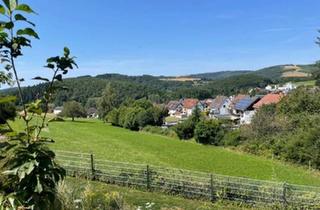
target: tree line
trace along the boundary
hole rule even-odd
[[[56,84],[61,86],[61,90],[55,96],[53,103],[57,106],[62,106],[65,102],[74,100],[82,104],[82,106],[88,107],[88,105],[97,106],[97,103],[91,103],[105,95],[106,89],[111,85],[124,99],[131,98],[135,100],[142,98],[146,98],[154,103],[164,103],[170,100],[174,100],[182,98],[195,98],[202,99],[215,97],[217,95],[230,95],[241,92],[245,92],[252,88],[259,87],[263,87],[272,82],[271,80],[264,77],[253,74],[246,74],[215,80],[195,82],[167,81],[160,80],[159,77],[155,77],[146,75],[140,76],[129,76],[114,74],[107,74],[94,77],[87,76],[65,79],[63,84]],[[48,83],[43,83],[36,85],[22,88],[24,101],[29,102],[43,97],[44,90],[47,88]],[[19,97],[17,89],[9,89],[1,92],[2,95],[13,95]]]

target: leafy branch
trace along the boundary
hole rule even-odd
[[[6,103],[16,100],[16,98],[0,98],[0,123],[8,125],[10,132],[7,133],[7,142],[1,143],[0,152],[0,170],[4,170],[0,175],[0,180],[5,180],[4,183],[0,183],[0,195],[3,191],[4,196],[0,198],[0,210],[2,207],[9,208],[16,204],[23,209],[29,208],[34,209],[52,209],[52,207],[57,200],[56,184],[65,177],[65,170],[54,161],[56,155],[49,148],[44,145],[49,139],[41,136],[41,132],[46,125],[46,119],[49,108],[49,104],[52,100],[56,92],[62,88],[59,84],[63,81],[63,76],[76,67],[75,58],[70,55],[70,50],[65,46],[63,55],[48,58],[45,67],[53,71],[51,79],[38,76],[32,79],[42,82],[48,83],[46,90],[42,93],[43,97],[33,102],[28,104],[24,101],[24,97],[21,84],[25,80],[19,77],[18,70],[16,66],[16,60],[23,55],[22,50],[26,47],[31,47],[31,38],[39,39],[39,34],[34,30],[35,24],[27,19],[24,15],[36,14],[28,4],[19,4],[18,0],[3,0],[3,5],[0,4],[0,14],[3,20],[0,20],[0,58],[5,70],[9,73],[0,72],[0,83],[9,83],[13,77],[18,89],[18,95],[22,109],[20,116],[23,120],[25,125],[24,132],[12,132],[13,130],[7,122],[8,119],[14,119],[15,115],[11,113],[16,111],[5,107]],[[39,124],[37,120],[34,123],[34,119],[42,119]],[[20,25],[25,25],[25,27],[19,28]],[[3,201],[4,198],[8,199]]]

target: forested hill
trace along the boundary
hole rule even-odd
[[[222,79],[230,77],[235,76],[246,74],[253,74],[265,77],[275,81],[275,80],[279,80],[286,76],[286,75],[283,74],[286,72],[293,72],[291,73],[297,72],[311,74],[316,71],[319,71],[319,69],[316,65],[312,64],[302,65],[286,64],[284,65],[277,65],[263,68],[255,71],[251,70],[240,70],[212,72],[196,74],[188,75],[191,77],[196,78],[200,78],[206,80],[218,79]]]
[[[188,76],[194,78],[199,78],[208,80],[217,79],[222,79],[227,78],[233,76],[241,75],[244,74],[251,73],[254,71],[246,70],[239,70],[235,71],[226,71],[212,72],[206,73],[192,74]]]
[[[237,72],[233,71],[199,74],[198,77],[202,80],[188,81],[163,80],[164,77],[157,77],[148,75],[136,76],[129,76],[117,74],[104,74],[96,76],[81,76],[81,77],[65,79],[63,84],[57,84],[65,87],[65,89],[59,92],[54,102],[56,106],[61,106],[65,101],[75,100],[85,105],[93,101],[102,96],[103,91],[109,83],[121,93],[123,98],[133,98],[131,99],[147,98],[156,103],[163,103],[171,100],[189,97],[201,99],[214,97],[219,94],[228,95],[244,92],[251,88],[258,87],[263,87],[270,83],[277,82],[282,79],[283,73],[288,71],[301,73],[302,71],[309,72],[313,72],[316,68],[312,65],[299,66],[293,68],[292,65],[282,65],[267,68],[256,71],[241,71]],[[30,87],[23,88],[26,101],[31,101],[42,96],[39,95],[47,84],[40,84]],[[1,92],[3,94],[8,95],[17,95],[16,89],[8,89]],[[192,75],[192,77],[197,77],[197,75]]]
[[[189,81],[185,82],[177,81],[165,81],[161,80],[157,77],[149,76],[133,76],[135,77],[112,74],[106,74],[93,77],[89,76],[65,79],[63,84],[56,84],[64,86],[64,90],[59,91],[55,98],[55,105],[62,105],[65,101],[75,100],[85,105],[90,101],[99,97],[102,95],[103,91],[109,83],[122,94],[122,98],[131,98],[136,99],[143,98],[147,98],[156,103],[163,103],[173,99],[179,99],[185,97],[200,98],[198,99],[210,98],[219,94],[223,94],[227,95],[243,91],[253,87],[263,87],[272,81],[260,76],[249,74],[229,77],[224,79],[208,81],[199,81],[195,82]],[[22,88],[25,96],[24,100],[31,101],[42,96],[38,94],[47,86],[43,83],[38,85]],[[2,91],[2,94],[11,95],[17,95],[16,89],[9,89]]]

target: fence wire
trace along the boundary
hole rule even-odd
[[[125,163],[98,159],[95,159],[93,155],[88,153],[79,153],[60,150],[56,152],[58,162],[66,169],[68,175],[73,176],[80,176],[108,183],[129,186],[143,187],[149,190],[159,190],[171,194],[178,194],[187,197],[214,200],[222,199],[234,201],[238,201],[251,204],[291,206],[305,208],[320,208],[320,187],[316,187],[299,185],[294,185],[283,183],[220,175],[172,168],[167,168],[142,164]]]

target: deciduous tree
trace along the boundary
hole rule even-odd
[[[222,127],[221,123],[217,120],[201,120],[196,126],[195,128],[195,132],[194,137],[195,135],[195,140],[199,143],[206,144],[219,145],[224,135],[224,130]]]
[[[62,113],[61,111],[61,116],[68,117],[72,118],[72,121],[74,121],[74,118],[79,117],[86,117],[86,113],[85,110],[81,104],[75,101],[71,101],[64,103]]]

